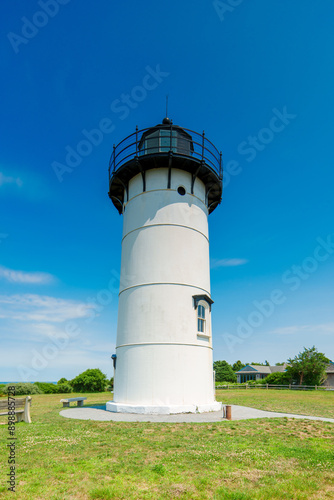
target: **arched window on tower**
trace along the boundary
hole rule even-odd
[[[205,307],[202,305],[198,305],[198,309],[197,307],[198,313],[198,332],[202,333],[206,333],[206,326]]]
[[[213,304],[213,300],[207,295],[201,294],[203,295],[193,295],[193,302],[196,313],[197,327],[197,339],[201,340],[206,339],[210,339],[211,335],[211,321],[210,317],[211,309],[211,305]]]

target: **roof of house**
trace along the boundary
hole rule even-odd
[[[245,367],[235,373],[238,374],[249,374],[254,373],[254,371],[260,374],[268,374],[276,372],[283,372],[286,370],[287,364],[285,363],[283,365],[275,366],[250,365],[246,365]],[[326,371],[327,374],[332,373],[334,373],[334,362],[331,361],[329,365],[327,366]]]
[[[278,366],[272,366],[252,365],[246,365],[245,367],[235,373],[240,374],[244,374],[253,373],[255,370],[257,373],[264,374],[268,374],[276,372],[284,372],[286,368],[286,364]]]
[[[284,372],[286,370],[287,364],[283,364],[285,365],[274,366],[270,366],[271,372],[271,373],[278,372]]]
[[[326,371],[327,375],[329,373],[334,373],[334,362],[331,361],[329,365],[327,366]]]

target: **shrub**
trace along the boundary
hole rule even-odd
[[[45,382],[35,382],[35,385],[40,389],[42,393],[47,394],[54,394],[58,392],[58,388],[57,385]]]
[[[100,369],[89,369],[84,372],[80,374],[76,377],[70,382],[75,392],[99,392],[104,391],[108,381],[105,374],[102,373]]]
[[[63,384],[68,382],[68,381],[67,379],[63,377],[63,378],[60,379],[57,383],[57,385]]]
[[[69,393],[73,392],[73,390],[72,386],[68,383],[58,383],[56,387],[58,393]]]
[[[250,380],[246,383],[249,385],[261,385],[266,383],[265,380],[266,379],[260,379],[256,380]]]
[[[64,383],[59,383],[55,384],[44,382],[35,382],[34,386],[35,385],[40,389],[42,393],[47,394],[65,393],[69,393],[73,392],[73,388],[71,386],[68,382]]]
[[[225,380],[221,381],[215,381],[215,385],[216,387],[219,386],[230,385],[228,386],[238,385],[238,384],[228,381]]]
[[[8,392],[8,387],[12,387],[15,386],[15,393],[17,396],[22,395],[41,394],[42,392],[40,388],[35,384],[31,383],[9,383],[11,384],[7,384],[3,389],[3,391],[6,395]]]
[[[274,385],[286,385],[290,383],[290,377],[288,373],[284,372],[276,372],[269,374],[264,380],[263,378],[263,383]]]
[[[213,368],[215,371],[215,380],[219,382],[225,381],[232,382],[237,382],[237,377],[234,372],[231,366],[224,360],[220,361],[215,361],[213,364]]]

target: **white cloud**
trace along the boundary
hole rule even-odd
[[[29,335],[29,340],[31,340],[33,334],[37,335],[37,338],[42,338],[49,337],[51,336],[56,338],[62,336],[64,333],[64,329],[63,325],[56,324],[52,323],[34,323],[29,326],[29,334],[31,331],[31,335]]]
[[[72,378],[86,369],[98,367],[112,376],[113,371],[110,356],[116,346],[105,334],[105,329],[99,330],[96,324],[90,325],[91,321],[96,317],[101,309],[98,305],[86,302],[33,294],[14,294],[12,295],[0,295],[1,341],[1,350],[6,354],[0,369],[1,380],[57,380],[62,376]],[[75,325],[75,331],[66,329],[69,324]]]
[[[239,258],[232,258],[228,259],[212,259],[211,262],[211,267],[212,269],[222,267],[232,267],[244,265],[244,264],[248,263],[248,260]]]
[[[58,323],[73,319],[86,318],[92,314],[91,311],[97,307],[95,305],[76,301],[32,294],[18,294],[9,296],[0,296],[0,317],[14,320],[25,321],[34,321],[40,323]]]
[[[22,180],[18,177],[16,178],[9,176],[4,175],[1,171],[0,174],[0,187],[7,184],[16,184],[17,187],[21,187],[23,184]]]
[[[13,283],[32,284],[44,284],[52,282],[55,278],[51,274],[40,272],[27,272],[18,270],[14,270],[1,266],[0,267],[0,278],[6,279],[8,281]]]
[[[268,334],[285,335],[291,335],[303,333],[326,334],[334,334],[334,323],[326,323],[328,324],[306,325],[293,325],[285,327],[275,329],[268,332]]]
[[[106,345],[104,350],[83,350],[79,343],[73,343],[72,338],[67,346],[63,349],[59,349],[53,359],[47,359],[45,368],[42,364],[40,369],[36,369],[32,364],[33,359],[39,356],[44,360],[43,347],[54,344],[49,340],[43,344],[32,344],[25,347],[25,351],[19,349],[14,345],[6,347],[6,353],[0,367],[0,380],[9,381],[57,381],[62,377],[66,377],[68,381],[89,368],[98,368],[109,377],[113,376],[113,366],[110,357],[115,349],[115,344],[110,343]]]

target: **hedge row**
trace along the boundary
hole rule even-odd
[[[68,384],[61,384],[57,385],[49,383],[38,382],[34,383],[12,383],[5,385],[0,385],[0,394],[8,394],[8,388],[15,386],[15,395],[18,396],[23,395],[42,394],[65,393],[69,393],[73,391],[72,387]]]
[[[49,394],[59,394],[75,392],[101,392],[107,390],[113,390],[113,378],[107,380],[106,376],[98,369],[88,369],[70,381],[64,378],[62,378],[55,384],[45,382],[25,383],[13,383],[5,385],[0,385],[0,395],[8,394],[8,387],[15,385],[15,391],[16,395],[42,394],[42,393]]]

